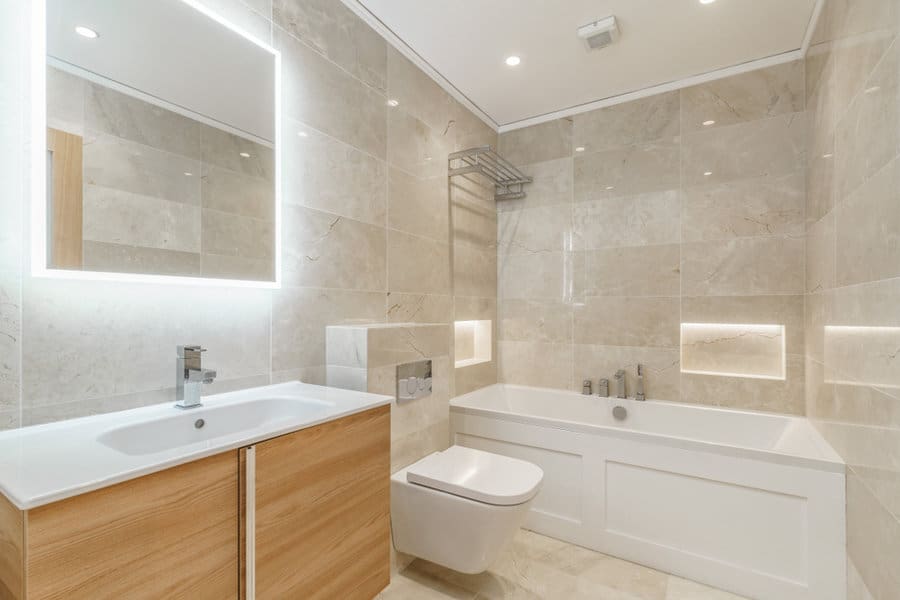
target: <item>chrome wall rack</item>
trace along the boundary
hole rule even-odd
[[[511,200],[526,197],[523,186],[533,181],[531,177],[525,175],[508,161],[495,152],[490,146],[481,146],[449,154],[449,177],[476,173],[488,178],[495,186],[495,200]]]

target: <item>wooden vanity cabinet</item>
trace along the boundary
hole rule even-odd
[[[384,406],[268,440],[247,448],[230,451],[29,510],[21,511],[0,495],[0,600],[124,599],[133,600],[226,600],[253,597],[261,599],[313,599],[370,600],[389,583],[390,542],[389,503],[390,451],[390,406]]]
[[[254,449],[255,491],[255,597],[259,600],[295,598],[314,599],[370,600],[389,584],[390,574],[390,406],[383,406],[257,444]]]
[[[0,599],[24,600],[125,598],[132,599],[195,599],[226,600],[238,597],[238,451],[234,450],[25,511],[18,511],[4,497],[0,529]]]

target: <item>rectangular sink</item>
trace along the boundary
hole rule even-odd
[[[132,456],[152,454],[180,447],[252,431],[262,427],[270,427],[279,423],[312,419],[328,411],[334,404],[325,401],[305,398],[281,398],[273,397],[253,399],[219,406],[214,405],[182,411],[173,407],[171,416],[108,429],[97,437],[98,442],[116,451]]]

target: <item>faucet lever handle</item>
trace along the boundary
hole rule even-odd
[[[200,345],[178,345],[176,348],[177,358],[196,358],[196,356],[189,355],[188,353],[197,354],[208,351]]]

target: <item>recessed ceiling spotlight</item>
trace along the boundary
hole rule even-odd
[[[80,35],[87,38],[91,39],[95,39],[99,37],[98,32],[88,27],[79,25],[75,27],[75,32]]]
[[[506,65],[511,66],[515,66],[519,65],[521,61],[520,57],[515,55],[508,56],[505,60]]]
[[[707,120],[702,123],[703,126],[707,126],[707,127],[715,124],[717,122],[714,120]]]
[[[713,173],[710,171],[706,171],[705,173],[704,171],[704,176],[711,176]]]
[[[576,152],[583,152],[585,151],[585,147],[581,146],[577,147],[575,149]]]
[[[399,105],[399,101],[395,99],[390,99],[387,101],[387,105],[391,107],[396,107]]]
[[[704,5],[708,5],[713,3],[717,0],[699,0],[700,3]]]
[[[239,155],[244,158],[250,158],[251,155],[249,153],[245,152],[240,152]]]

